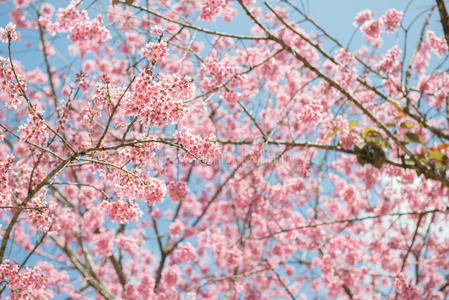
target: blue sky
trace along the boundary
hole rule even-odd
[[[292,0],[290,1],[302,9],[323,28],[329,33],[345,45],[350,39],[355,29],[352,24],[357,13],[362,10],[368,8],[375,12],[375,17],[380,17],[390,8],[395,8],[399,10],[404,10],[409,4],[409,7],[404,19],[404,24],[408,25],[415,17],[419,16],[409,35],[412,48],[415,43],[425,16],[422,12],[428,11],[429,7],[436,3],[433,0],[328,0]],[[249,30],[252,25],[243,11],[239,10],[239,14],[232,22],[226,23],[220,18],[213,24],[204,22],[197,20],[195,23],[203,27],[226,32],[244,34],[249,34]],[[19,60],[34,67],[39,63],[36,59],[36,56],[41,57],[37,50],[37,40],[34,39],[31,41],[33,50],[29,48],[23,49],[25,43],[16,44],[15,59]],[[7,4],[0,4],[0,26],[4,27],[10,20],[7,12],[10,11],[12,0],[7,0]],[[439,17],[436,9],[432,18],[431,27],[438,35],[442,36],[441,26],[438,25]],[[366,43],[361,33],[355,34],[350,50],[356,49]],[[390,48],[392,43],[403,42],[396,39],[397,35],[383,35],[385,41],[383,50]],[[62,1],[48,1],[54,4],[56,8],[64,7],[70,2],[67,0]],[[279,5],[289,8],[286,4],[281,1],[267,1],[273,6]],[[26,32],[22,32],[22,41],[27,42],[27,36]],[[297,14],[292,14],[294,20],[299,20],[302,18]],[[5,49],[0,49],[0,56],[6,56]],[[88,6],[92,1],[83,1],[83,7]],[[302,22],[305,29],[311,29],[312,27]],[[258,5],[263,5],[263,1],[257,0]],[[234,7],[239,9],[239,5],[234,2]],[[56,46],[65,44],[59,41]],[[93,10],[89,14],[94,15]],[[16,51],[22,49],[24,51]],[[70,60],[69,56],[66,60]]]

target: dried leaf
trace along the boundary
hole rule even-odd
[[[445,143],[443,143],[436,148],[439,150],[445,149],[449,147],[449,144]]]

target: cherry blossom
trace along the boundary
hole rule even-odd
[[[368,6],[340,26],[356,26],[353,37],[340,40],[321,21],[292,1],[217,0],[97,1],[42,2],[25,0],[0,1],[4,18],[0,30],[0,293],[2,299],[328,299],[446,299],[449,293],[448,269],[449,123],[448,26],[446,9],[442,0],[428,6],[391,4],[391,8],[381,11]]]

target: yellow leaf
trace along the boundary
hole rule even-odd
[[[400,125],[401,129],[402,128],[410,129],[414,127],[414,124],[410,122],[402,122]]]
[[[331,138],[332,137],[341,129],[337,128],[334,128],[332,132],[328,133],[327,138]]]
[[[441,161],[439,162],[443,161],[444,154],[439,151],[431,151],[427,154],[427,158],[430,160],[434,159],[432,160]]]
[[[364,135],[366,136],[370,135],[368,136],[380,136],[380,135],[375,129],[371,128],[366,128],[364,131]]]
[[[357,120],[353,120],[349,122],[348,127],[349,131],[352,131],[358,123],[358,122]]]

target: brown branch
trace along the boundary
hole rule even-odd
[[[40,40],[44,57],[44,60],[47,74],[50,85],[52,96],[52,97],[54,101],[55,110],[58,116],[59,116],[58,105],[58,100],[57,98],[55,86],[53,80],[53,75],[51,71],[46,42],[45,39],[44,30],[39,21],[37,21],[39,32]],[[39,10],[35,7],[38,17],[38,19],[41,17]]]
[[[131,4],[127,4],[126,1],[117,1],[120,3],[127,5],[148,13],[169,22],[188,28],[208,34],[218,36],[233,38],[243,40],[267,40],[270,38],[263,36],[244,36],[227,33],[219,32],[211,30],[196,26],[192,24],[179,21],[169,18],[164,15],[148,9],[137,5]]]
[[[121,101],[131,86],[136,77],[134,76],[130,81],[126,88],[118,100],[116,105],[114,106],[110,116],[108,119],[106,126],[101,136],[96,145],[97,148],[100,147],[102,141],[106,135],[109,129],[113,117],[119,106],[121,102]]]
[[[333,220],[325,222],[308,224],[308,225],[299,226],[292,228],[282,229],[278,231],[270,233],[270,234],[265,236],[254,238],[255,239],[265,239],[270,238],[277,234],[280,234],[298,230],[321,227],[322,226],[329,226],[339,224],[347,223],[351,223],[375,219],[386,217],[398,216],[399,217],[404,216],[419,215],[423,216],[427,214],[437,213],[446,213],[449,209],[447,206],[445,210],[431,209],[433,210],[418,211],[398,212],[385,215],[372,215],[347,219]]]
[[[274,267],[272,267],[268,260],[265,260],[265,261],[271,269],[271,271],[275,274],[277,279],[289,296],[292,300],[296,300],[296,298],[295,297],[286,284],[277,271],[275,271]]]
[[[96,290],[106,299],[111,300],[115,299],[114,295],[110,292],[107,286],[96,278],[96,275],[86,270],[86,268],[78,258],[78,257],[67,245],[63,245],[58,242],[56,238],[50,237],[53,241],[67,256],[72,263],[75,269],[79,271],[88,284]]]
[[[406,71],[405,86],[407,97],[407,108],[410,104],[410,100],[408,96],[409,88],[409,83],[412,72],[412,66],[416,56],[421,47],[422,43],[424,39],[425,31],[429,23],[430,19],[431,16],[435,8],[435,5],[433,5],[426,18],[421,31],[418,43],[410,59],[408,67]]]
[[[72,156],[60,163],[60,164],[47,174],[47,175],[33,190],[29,192],[27,196],[21,204],[20,206],[26,206],[27,204],[42,187],[48,184],[49,180],[58,173],[72,161],[76,159],[77,155],[72,155]],[[9,238],[13,228],[19,217],[24,208],[18,208],[14,214],[3,235],[3,236],[0,248],[0,263],[4,262],[3,261],[4,255]]]
[[[41,150],[46,152],[62,161],[65,159],[63,158],[49,149],[44,148],[32,142],[28,141],[24,141],[25,143],[34,147]],[[20,140],[20,136],[19,136],[10,129],[4,125],[0,123],[0,127],[4,129],[6,131],[11,134],[15,137]]]
[[[419,227],[424,216],[424,214],[420,214],[419,217],[411,242],[403,259],[400,272],[404,272],[403,271],[405,267],[408,256],[410,253],[412,249],[416,239],[419,228]]]
[[[61,139],[62,142],[74,153],[76,153],[76,151],[68,141],[49,125],[41,114],[37,113],[35,108],[28,97],[21,83],[14,67],[11,51],[11,40],[12,39],[8,38],[8,54],[11,70],[17,82],[17,86],[18,86],[21,93],[21,95],[26,101],[28,105],[29,110],[35,113],[39,118],[40,119],[45,122],[46,127],[56,136]]]
[[[112,264],[117,275],[120,283],[124,291],[127,281],[125,275],[123,272],[122,268],[119,263],[113,255],[109,256],[109,259]]]
[[[436,0],[440,16],[441,20],[442,27],[444,32],[445,38],[447,42],[447,43],[449,47],[449,16],[445,5],[444,0]]]

